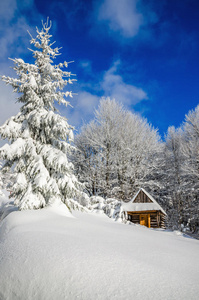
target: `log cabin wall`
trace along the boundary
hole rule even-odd
[[[160,226],[161,228],[166,229],[166,224],[167,216],[162,213],[161,212]]]
[[[154,228],[158,228],[158,216],[157,212],[152,213],[150,215],[151,227]]]
[[[135,212],[131,212],[129,211],[127,212],[128,216],[128,220],[136,224],[140,224],[140,216],[143,215],[147,215],[151,216],[148,219],[150,218],[150,224],[147,225],[147,227],[156,228],[164,228],[165,230],[165,216],[162,212],[158,211],[149,211]]]
[[[128,220],[136,224],[140,224],[140,218],[139,214],[134,213],[136,214],[128,212],[127,215],[128,213]]]

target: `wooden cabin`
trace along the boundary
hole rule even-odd
[[[163,209],[155,200],[151,195],[142,188],[141,188],[134,197],[134,198],[127,203],[123,202],[122,206],[125,213],[126,212],[128,220],[134,223],[146,226],[150,228],[165,228],[165,220],[167,215],[165,211]]]

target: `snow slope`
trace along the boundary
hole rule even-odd
[[[133,225],[126,225],[114,222],[105,215],[75,212],[75,217],[72,217],[64,206],[56,209],[51,208],[34,211],[16,211],[8,215],[1,224],[0,231],[0,300],[44,300],[81,299],[85,300],[96,299],[110,300],[115,299],[162,299],[181,299],[197,300],[199,296],[199,285],[198,281],[199,275],[199,241],[184,237],[180,234]]]

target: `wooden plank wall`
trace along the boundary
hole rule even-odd
[[[157,213],[151,213],[150,215],[151,221],[150,219],[151,225],[151,227],[154,228],[158,228]]]
[[[148,212],[145,214],[149,215],[150,215],[150,227],[153,228],[161,228],[165,229],[165,221],[166,217],[162,212],[158,211],[156,212]],[[144,214],[146,213],[144,212],[138,212],[140,213],[132,212],[128,212],[128,220],[136,224],[140,224],[140,214]]]
[[[128,214],[128,220],[136,224],[140,224],[140,219],[139,214]]]
[[[134,201],[136,203],[152,203],[151,199],[141,190],[140,193],[139,193]]]

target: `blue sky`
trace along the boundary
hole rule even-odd
[[[41,29],[41,21],[49,17],[52,21],[52,34],[57,46],[62,46],[60,61],[75,61],[69,65],[69,70],[76,75],[77,82],[72,86],[72,90],[79,94],[72,99],[73,109],[61,108],[61,114],[67,116],[69,123],[79,129],[83,122],[87,122],[92,119],[94,110],[98,105],[101,96],[107,96],[114,98],[119,102],[123,103],[124,107],[140,114],[147,119],[155,128],[159,128],[160,134],[163,136],[169,126],[173,125],[177,127],[183,122],[186,113],[197,106],[199,98],[199,0],[66,0],[0,0],[0,74],[12,75],[12,63],[8,58],[20,57],[28,62],[32,60],[31,52],[27,50],[29,46],[28,29],[34,37],[36,25]],[[11,88],[0,82],[0,123],[4,122],[10,116],[18,112],[19,106],[15,103]]]

